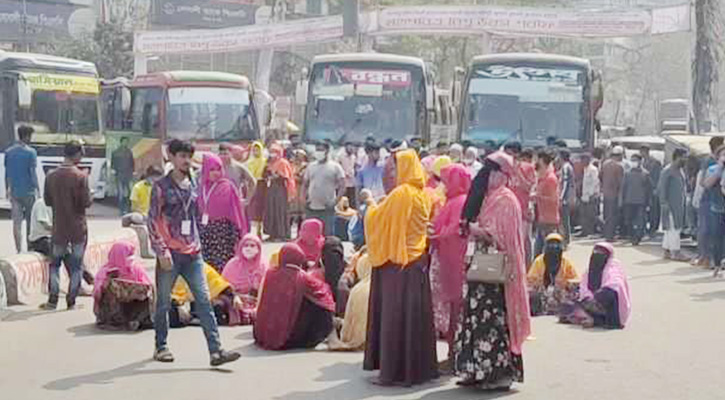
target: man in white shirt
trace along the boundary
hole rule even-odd
[[[584,172],[583,174],[581,203],[582,211],[582,236],[594,235],[596,224],[598,217],[599,198],[601,189],[600,190],[599,170],[593,165],[589,153],[582,155],[582,162],[584,165]]]
[[[307,212],[307,218],[317,218],[324,222],[326,236],[331,236],[333,232],[335,213],[335,205],[344,191],[345,185],[345,173],[339,163],[330,159],[329,155],[330,151],[330,144],[326,142],[316,145],[315,156],[316,161],[308,165],[303,178],[303,192],[306,196]]]
[[[35,201],[31,211],[31,218],[29,228],[29,250],[43,254],[50,257],[51,247],[52,223],[52,209],[46,205],[42,197]]]
[[[357,154],[357,148],[353,143],[347,142],[343,151],[338,157],[338,161],[342,168],[345,174],[345,196],[348,197],[351,207],[356,207],[356,194],[355,179],[358,165]]]

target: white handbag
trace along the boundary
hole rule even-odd
[[[473,253],[470,257],[470,264],[467,273],[467,281],[471,282],[497,284],[504,284],[508,279],[507,262],[507,258],[506,254],[497,252],[491,252],[482,243],[469,242],[469,253],[473,248]]]

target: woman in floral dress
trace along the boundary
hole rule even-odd
[[[454,369],[461,378],[460,385],[475,386],[490,390],[508,390],[514,382],[524,382],[522,346],[530,332],[530,314],[526,283],[525,255],[521,225],[521,208],[515,194],[506,186],[514,168],[513,159],[501,151],[487,156],[498,166],[490,173],[487,191],[477,223],[471,226],[471,232],[492,244],[501,252],[507,255],[507,274],[511,278],[504,284],[469,282],[464,287],[464,300],[463,311],[456,335]]]

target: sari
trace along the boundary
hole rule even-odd
[[[507,266],[511,279],[502,285],[477,282],[468,282],[464,289],[465,299],[461,321],[456,335],[454,368],[465,384],[476,384],[488,387],[508,387],[514,381],[523,382],[522,344],[530,334],[530,315],[526,281],[525,257],[522,231],[521,207],[514,193],[506,186],[513,171],[513,159],[502,152],[496,152],[486,158],[498,165],[499,171],[491,172],[488,178],[488,186],[478,219],[479,229],[491,237],[496,248],[507,255]]]
[[[452,348],[462,296],[465,272],[465,257],[468,239],[459,234],[459,218],[464,205],[471,183],[471,178],[466,168],[458,163],[443,167],[441,175],[442,181],[445,186],[447,201],[433,221],[434,235],[431,239],[432,247],[431,284],[436,332],[447,339]]]
[[[280,267],[267,270],[257,311],[257,318],[254,324],[254,336],[256,344],[267,350],[278,350],[294,348],[313,348],[323,341],[333,329],[333,316],[335,305],[330,287],[313,272],[307,272],[302,269],[307,259],[301,248],[295,244],[289,243],[284,245],[280,251]]]
[[[264,173],[267,189],[267,201],[263,221],[264,231],[273,239],[287,239],[290,235],[289,206],[289,199],[295,197],[297,190],[294,172],[290,163],[283,156],[283,150],[280,145],[275,144],[270,147],[270,158],[268,162]]]
[[[426,229],[430,213],[430,203],[423,191],[426,181],[425,172],[414,150],[407,150],[396,153],[397,186],[380,205],[371,205],[365,218],[365,233],[370,261],[373,267],[371,284],[364,366],[364,370],[380,370],[379,381],[385,385],[397,384],[407,386],[424,383],[438,376],[435,335],[428,268],[427,241]]]
[[[241,318],[241,324],[254,322],[256,314],[257,298],[263,276],[268,267],[262,256],[262,242],[256,235],[248,234],[237,244],[236,256],[229,261],[225,267],[222,275],[229,283],[235,294],[239,296],[242,301]],[[244,258],[243,249],[247,244],[252,244],[256,246],[258,250],[258,254],[250,259]]]
[[[367,329],[369,298],[370,298],[372,266],[367,255],[364,255],[357,260],[355,265],[354,272],[358,279],[358,283],[354,285],[350,293],[345,310],[345,315],[343,325],[341,332],[341,338],[347,348],[354,350],[358,350],[364,347],[366,339]]]
[[[219,325],[225,326],[246,325],[251,323],[249,315],[245,315],[234,306],[234,301],[235,295],[229,282],[215,269],[209,264],[205,262],[203,270],[209,291],[209,299],[214,313]],[[186,304],[190,308],[192,317],[195,312],[194,297],[186,281],[183,277],[179,276],[173,286],[171,295],[172,299],[172,308],[170,314],[170,323],[171,327],[179,327],[186,326],[189,321],[184,321],[179,312],[179,308],[184,307]]]
[[[298,245],[301,248],[305,255],[308,263],[312,263],[316,265],[320,260],[325,240],[324,233],[323,235],[324,228],[323,221],[313,218],[304,221],[301,226],[297,238],[294,243]],[[302,268],[307,270],[307,265],[303,265]]]
[[[237,186],[227,177],[223,162],[216,154],[205,154],[203,160],[201,186],[201,194],[197,199],[199,210],[201,214],[200,235],[204,260],[220,271],[234,255],[237,243],[241,237],[247,233],[248,225],[242,201]],[[213,181],[209,178],[213,171],[220,171],[223,176]]]
[[[532,316],[543,315],[557,315],[560,311],[561,305],[575,300],[578,296],[578,273],[569,259],[563,252],[564,238],[558,234],[551,234],[547,237],[543,255],[538,255],[528,272],[527,277],[529,291],[531,312]]]
[[[151,310],[153,306],[153,285],[145,270],[144,265],[135,258],[136,248],[131,242],[121,241],[113,244],[108,256],[108,262],[96,273],[93,293],[94,305],[94,311],[99,326],[124,327],[133,330],[151,326]]]

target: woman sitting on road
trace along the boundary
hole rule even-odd
[[[555,315],[559,313],[561,304],[567,301],[574,301],[578,295],[579,277],[573,265],[563,251],[564,239],[561,235],[554,233],[547,236],[545,241],[544,252],[535,259],[528,273],[529,296],[532,316],[545,315]]]
[[[608,243],[600,243],[595,245],[588,269],[582,278],[579,300],[573,304],[568,304],[562,311],[560,322],[578,324],[586,328],[599,327],[614,329],[623,329],[629,318],[631,311],[631,300],[629,286],[625,273],[619,260],[614,258],[614,247]]]
[[[366,250],[362,250],[360,254],[351,262],[352,266],[350,273],[350,280],[357,282],[350,291],[345,309],[345,313],[341,336],[343,346],[338,348],[331,348],[331,350],[363,350],[365,345],[367,332],[368,309],[371,285],[371,278],[372,266]]]
[[[322,221],[316,218],[312,218],[304,221],[301,226],[297,239],[293,242],[298,245],[305,255],[308,263],[313,267],[319,263],[325,241],[324,232],[324,225]],[[303,266],[303,269],[307,269],[307,266]]]
[[[335,305],[330,287],[324,280],[324,272],[316,268],[311,271],[305,271],[308,262],[305,254],[297,244],[287,243],[281,249],[279,255],[279,267],[269,269],[266,273],[257,311],[257,316],[254,326],[254,335],[256,343],[261,347],[268,350],[278,350],[300,348],[313,348],[327,339],[330,346],[340,346],[334,324]]]
[[[230,284],[235,294],[240,297],[243,305],[241,311],[241,325],[252,324],[256,313],[257,297],[261,286],[261,282],[268,267],[262,256],[262,241],[255,234],[247,234],[238,244],[235,257],[230,260],[225,267],[223,272],[223,276]]]
[[[108,261],[96,274],[93,294],[94,300],[94,312],[96,316],[98,326],[102,328],[137,330],[152,327],[151,312],[153,301],[153,285],[145,271],[143,263],[135,258],[136,248],[131,242],[122,241],[114,244],[109,252]]]

